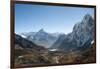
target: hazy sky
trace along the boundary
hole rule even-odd
[[[15,7],[15,33],[19,34],[17,33],[28,32],[32,32],[40,30],[42,28],[47,32],[53,33],[56,32],[68,33],[72,31],[73,27],[76,23],[81,21],[84,16],[84,15],[89,14],[92,16],[94,15],[94,9],[92,8],[84,8],[80,7],[82,8],[76,7],[69,7],[53,6],[48,6],[38,5],[22,4],[16,4]]]

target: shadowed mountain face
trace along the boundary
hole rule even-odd
[[[55,43],[49,48],[54,49],[55,49],[59,47],[60,44],[62,44],[62,40],[63,42],[66,37],[66,35],[65,34],[61,34],[60,36],[59,34],[59,37]]]
[[[86,42],[87,43],[91,44],[91,43],[94,39],[93,40],[94,36],[94,21],[92,17],[93,16],[91,16],[87,14],[88,15],[85,15],[82,21],[76,24],[75,25],[72,32],[68,34],[64,37],[65,36],[61,37],[63,36],[60,36],[57,41],[53,44],[51,48],[55,48],[66,51],[75,49],[75,48],[84,46]]]

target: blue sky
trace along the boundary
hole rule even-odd
[[[35,32],[41,29],[42,28],[47,32],[53,33],[56,32],[66,33],[66,34],[72,31],[73,27],[76,23],[80,22],[84,16],[84,15],[89,14],[92,16],[94,15],[94,10],[93,8],[89,8],[75,7],[68,7],[54,6],[50,6],[38,5],[22,4],[16,4],[15,7],[15,33],[19,34],[17,33],[28,32]]]

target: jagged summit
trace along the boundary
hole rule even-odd
[[[88,19],[92,19],[92,16],[90,14],[86,14],[83,19],[88,20]]]
[[[91,15],[90,14],[86,14],[83,18],[82,22],[85,23],[87,23],[87,25],[92,25],[93,21],[93,19]]]

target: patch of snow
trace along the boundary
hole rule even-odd
[[[50,51],[57,51],[57,49],[50,49]]]
[[[94,40],[92,40],[91,43],[92,45],[94,42]]]
[[[21,35],[21,37],[26,38],[28,38],[24,35]]]

